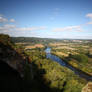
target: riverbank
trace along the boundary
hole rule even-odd
[[[47,59],[48,58],[59,63],[59,64],[68,68],[75,72],[75,74],[76,74],[81,77],[87,80],[88,81],[92,81],[92,76],[85,72],[84,72],[81,70],[73,66],[67,62],[66,62],[64,58],[62,60],[61,57],[58,56],[52,53],[51,52],[51,48],[49,47],[48,49],[47,47],[45,51],[47,55]]]

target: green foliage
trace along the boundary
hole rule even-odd
[[[63,92],[80,92],[81,88],[83,87],[85,83],[81,82],[81,78],[80,78],[77,76],[69,69],[60,65],[56,62],[54,62],[48,59],[46,59],[45,54],[42,49],[42,51],[41,51],[37,49],[33,49],[35,50],[30,50],[26,52],[32,60],[32,62],[36,65],[37,65],[40,70],[45,70],[45,72],[40,71],[39,73],[40,73],[42,77],[40,78],[44,78],[44,83],[50,87],[52,91],[53,92],[61,92],[63,89]],[[36,77],[37,75],[36,79],[38,76],[38,74],[35,68],[34,67],[33,71],[35,74]]]
[[[68,80],[67,83],[64,88],[64,92],[81,92],[81,89],[84,85],[78,82],[77,80],[71,79],[72,80]]]
[[[10,39],[9,35],[0,34],[0,42],[1,42],[6,45],[8,45],[10,43]]]
[[[86,55],[82,54],[75,54],[77,55],[72,55],[71,58],[73,58],[80,62],[87,63],[88,61],[88,57]]]
[[[0,34],[0,43],[4,43],[2,44],[13,47],[14,45],[14,44],[11,40],[10,36],[6,34],[7,35],[3,34]]]

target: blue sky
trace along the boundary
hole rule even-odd
[[[67,38],[72,39],[70,38],[79,39],[92,39],[92,0],[0,0],[0,33],[8,34],[11,36],[18,36],[33,37],[50,38]]]

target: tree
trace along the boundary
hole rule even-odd
[[[80,62],[86,63],[88,61],[88,57],[86,55],[82,54],[78,54],[70,56]]]

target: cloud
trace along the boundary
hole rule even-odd
[[[15,22],[15,20],[14,19],[10,19],[10,22]]]
[[[68,27],[60,28],[54,28],[53,31],[82,31],[82,28],[79,26],[66,26]]]
[[[2,26],[0,26],[0,30],[1,32],[6,31],[11,31],[9,30],[16,31],[26,31],[24,32],[28,31],[32,31],[41,30],[45,30],[47,28],[45,26],[37,27],[22,27],[24,28],[20,27],[16,27],[15,25],[11,24],[6,24]]]
[[[6,22],[15,22],[15,20],[13,19],[11,19],[8,21],[7,17],[6,19],[1,13],[0,16],[0,23]]]
[[[14,30],[16,27],[15,25],[6,24],[2,26],[0,26],[0,30],[1,32],[6,31]]]
[[[6,18],[1,14],[0,15],[0,23],[2,23],[2,27],[1,25],[0,28],[0,32],[7,31],[11,31],[9,30],[16,31],[26,31],[24,32],[29,31],[41,30],[45,30],[47,28],[45,26],[35,27],[17,27],[14,25],[9,23],[14,22],[15,22],[15,18],[14,20],[13,18],[9,20]],[[6,23],[3,24],[4,21]],[[6,24],[7,23],[9,24]]]
[[[13,25],[6,24],[8,25],[0,26],[0,33],[7,34],[9,34],[11,36],[40,36],[38,32],[37,31],[41,30],[45,30],[47,28],[43,26],[39,27],[26,27],[24,28],[20,27],[16,27],[16,26],[12,24]]]
[[[0,23],[7,22],[8,22],[8,19],[7,19],[2,16],[0,16]]]
[[[85,16],[87,17],[91,19],[92,19],[92,13],[89,13]]]
[[[92,13],[89,13],[85,16],[87,17],[91,20],[87,23],[85,24],[89,25],[87,24],[92,24]]]
[[[44,26],[40,27],[28,27],[20,28],[16,28],[16,30],[21,31],[30,31],[41,30],[45,30],[47,28]]]
[[[16,28],[16,26],[15,25],[7,24],[3,26],[6,28]]]

